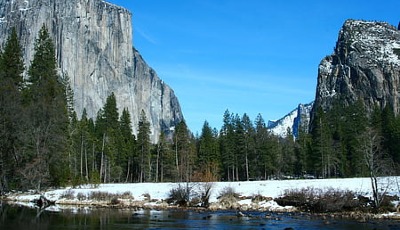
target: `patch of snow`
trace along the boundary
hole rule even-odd
[[[260,203],[259,202],[259,207],[261,207],[269,211],[274,212],[284,212],[291,211],[295,209],[293,206],[281,206],[277,203],[275,201],[271,200],[272,201],[264,201]]]
[[[322,73],[326,73],[324,74],[331,73],[332,69],[332,65],[333,66],[331,62],[324,59],[319,66],[319,72]]]
[[[240,200],[238,203],[241,205],[251,205],[252,204],[252,200],[250,199],[246,199],[244,200]]]
[[[351,26],[358,28],[351,30],[351,34],[353,42],[350,47],[356,47],[356,42],[360,45],[365,53],[371,56],[371,60],[376,60],[389,63],[400,67],[400,60],[398,56],[394,53],[394,49],[400,48],[400,41],[397,40],[398,36],[394,34],[398,32],[395,28],[391,28],[388,24],[384,23],[369,22],[363,21],[354,21]]]

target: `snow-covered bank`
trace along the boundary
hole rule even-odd
[[[346,179],[324,179],[302,180],[281,180],[238,182],[213,182],[212,187],[210,201],[213,207],[218,208],[218,198],[221,192],[228,187],[232,188],[237,193],[244,198],[237,202],[238,207],[251,209],[255,209],[273,211],[291,211],[294,207],[280,207],[272,200],[282,195],[287,190],[307,188],[316,188],[324,190],[332,189],[347,191],[351,191],[358,195],[372,197],[371,183],[370,178],[350,178]],[[131,206],[140,205],[150,208],[157,208],[169,206],[164,202],[168,197],[171,189],[178,187],[176,183],[135,183],[133,184],[102,184],[95,188],[89,185],[78,188],[67,188],[48,191],[42,194],[47,198],[54,201],[58,204],[90,205],[99,203],[89,199],[91,193],[96,192],[102,192],[112,194],[129,194],[129,198],[122,199]],[[381,191],[386,191],[388,195],[399,195],[400,177],[388,177],[379,179]],[[38,198],[39,194],[32,195],[22,194],[9,194],[8,199],[18,202],[28,202]],[[272,198],[255,203],[250,198],[258,195],[259,196]],[[194,192],[199,192],[202,188],[202,183],[192,183]],[[70,194],[71,198],[65,198],[65,194]]]

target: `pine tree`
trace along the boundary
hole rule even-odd
[[[298,177],[301,177],[306,173],[307,169],[307,156],[310,149],[311,141],[311,137],[306,131],[305,133],[305,129],[300,127],[299,130],[298,137],[296,140],[294,148],[295,159],[294,168],[294,175]]]
[[[394,113],[390,106],[386,106],[383,110],[381,116],[382,131],[383,139],[383,150],[389,154],[396,163],[400,163],[400,117],[395,117]]]
[[[230,113],[229,110],[226,110],[223,116],[223,125],[220,132],[220,136],[219,140],[221,159],[223,171],[223,176],[226,180],[231,181],[235,180],[236,176],[235,175],[235,161],[234,152],[235,146],[234,133],[233,114]]]
[[[199,139],[198,150],[198,161],[199,169],[200,173],[204,175],[209,172],[213,172],[212,178],[216,178],[219,173],[220,157],[217,138],[217,135],[213,129],[212,129],[206,120],[203,125],[202,131],[201,135]]]
[[[74,93],[72,88],[70,84],[70,79],[68,75],[66,74],[64,74],[61,80],[64,88],[65,96],[67,103],[67,110],[69,119],[71,120],[75,113],[74,108],[75,101],[74,100]]]
[[[119,155],[119,142],[121,139],[119,119],[119,114],[118,112],[116,99],[114,93],[111,93],[107,98],[102,110],[99,110],[96,121],[96,134],[98,142],[97,145],[100,151],[100,174],[100,178],[104,183],[108,182],[119,181],[122,177],[122,169],[116,162]]]
[[[16,91],[20,91],[23,83],[23,77],[22,75],[25,68],[24,65],[21,48],[15,28],[13,28],[9,37],[6,42],[4,50],[1,55],[0,64],[1,77],[2,83],[2,87],[5,87],[5,85],[8,85],[9,92]],[[7,89],[6,87],[2,89]]]
[[[255,121],[255,156],[254,160],[256,168],[257,168],[255,176],[258,178],[267,178],[268,170],[268,165],[270,161],[270,160],[268,156],[268,142],[269,134],[264,120],[261,114],[258,114]]]
[[[234,155],[235,163],[235,169],[236,179],[237,181],[247,179],[246,177],[246,173],[245,168],[247,164],[246,163],[247,159],[246,158],[246,146],[245,129],[243,126],[242,120],[237,113],[234,118],[234,127],[235,133],[234,131],[235,143]]]
[[[243,128],[244,148],[245,170],[245,177],[248,182],[250,179],[250,171],[251,171],[250,167],[254,165],[255,162],[251,160],[255,158],[254,152],[255,152],[255,145],[254,141],[255,131],[249,116],[246,114],[244,114],[241,121],[242,123]]]
[[[139,122],[138,126],[137,143],[137,148],[139,159],[139,163],[140,171],[139,180],[141,183],[146,181],[150,182],[152,178],[152,165],[150,137],[151,132],[150,129],[150,124],[147,119],[147,117],[143,109],[140,114]]]
[[[192,138],[185,122],[186,121],[181,121],[176,127],[173,139],[174,143],[173,149],[175,153],[175,158],[176,176],[175,180],[180,182],[184,181],[188,182],[191,181],[191,177],[193,173],[193,165],[196,160],[194,155],[195,147],[192,145],[194,144]]]
[[[78,185],[82,183],[79,171],[80,166],[78,165],[80,161],[79,160],[81,151],[81,140],[80,127],[80,123],[78,120],[76,113],[75,112],[71,118],[70,116],[70,119],[68,131],[68,160],[67,158],[70,177],[72,180],[72,184],[73,186]],[[85,110],[83,115],[87,114],[86,113],[86,110]]]
[[[119,156],[117,164],[125,170],[125,182],[132,181],[133,176],[133,172],[132,167],[134,164],[134,160],[136,155],[135,152],[135,137],[132,131],[132,125],[130,116],[129,112],[127,108],[125,108],[122,113],[120,120],[120,131],[121,137],[119,147],[120,148],[119,152]]]
[[[23,82],[23,75],[24,67],[21,49],[15,28],[13,28],[9,37],[6,42],[4,50],[0,56],[0,141],[0,192],[4,190],[15,189],[18,185],[18,180],[19,176],[16,171],[24,156],[22,154],[22,142],[20,137],[24,130],[22,124],[23,119],[22,115],[23,113],[21,103],[21,89]]]
[[[26,142],[30,144],[29,152],[30,152],[32,161],[21,172],[28,180],[40,190],[41,186],[56,185],[63,183],[68,175],[68,168],[66,162],[68,130],[68,117],[66,93],[60,77],[57,72],[57,63],[55,57],[55,48],[47,28],[43,25],[35,42],[35,53],[28,72],[29,80],[25,96],[25,101],[28,109],[29,119],[29,138]],[[33,169],[37,170],[33,173],[29,171]]]
[[[80,157],[80,176],[81,180],[86,182],[87,184],[89,181],[89,174],[90,176],[89,167],[89,158],[91,154],[89,154],[90,138],[91,140],[89,129],[89,123],[87,115],[86,109],[84,109],[78,126],[79,130],[78,131],[80,147],[79,155]]]
[[[156,171],[155,176],[156,174],[155,182],[163,182],[166,178],[169,173],[170,179],[172,179],[171,170],[173,167],[173,155],[170,150],[169,144],[164,133],[165,132],[161,132],[159,138],[159,140],[156,146]]]
[[[364,154],[361,150],[362,137],[366,129],[366,125],[368,124],[365,109],[360,99],[353,104],[343,109],[343,115],[344,119],[341,120],[345,123],[342,125],[344,142],[346,148],[347,154],[347,160],[349,164],[347,171],[347,176],[366,176],[367,170],[363,162]]]
[[[331,146],[331,138],[329,126],[327,119],[326,112],[319,106],[316,113],[312,131],[311,132],[313,137],[313,141],[312,146],[313,146],[312,153],[309,157],[309,165],[311,166],[308,171],[316,175],[320,175],[318,176],[327,177],[330,166],[329,160],[330,156]]]

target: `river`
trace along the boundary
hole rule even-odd
[[[43,211],[41,212],[37,209],[14,205],[9,205],[3,203],[0,208],[0,229],[14,230],[15,229],[34,229],[38,230],[53,229],[63,229],[67,230],[76,229],[99,229],[103,230],[148,229],[282,229],[346,229],[350,230],[357,229],[367,230],[380,229],[400,229],[400,221],[379,220],[369,221],[363,223],[353,220],[325,219],[312,217],[309,215],[296,215],[253,212],[245,213],[248,217],[238,217],[234,211],[205,212],[176,210],[164,211],[152,211],[148,210],[138,211],[107,208],[101,209],[92,209],[86,208],[52,211]]]

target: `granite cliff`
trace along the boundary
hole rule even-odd
[[[333,54],[324,58],[319,65],[317,88],[314,108],[321,106],[324,110],[329,110],[336,99],[345,105],[351,104],[358,100],[362,100],[368,111],[371,112],[375,106],[381,107],[390,106],[396,114],[399,114],[400,104],[399,98],[400,94],[400,31],[388,23],[353,20],[347,20],[344,24],[340,31],[337,43]]]
[[[133,128],[136,133],[140,111],[144,110],[151,126],[151,138],[153,142],[157,141],[161,131],[167,131],[183,119],[179,102],[172,89],[159,78],[154,70],[148,66],[139,53],[133,46],[132,29],[132,15],[127,9],[100,0],[0,0],[0,40],[2,45],[8,36],[11,27],[16,27],[22,44],[25,62],[27,68],[32,59],[34,42],[40,28],[45,24],[51,33],[55,42],[58,65],[61,74],[67,74],[71,80],[70,84],[74,90],[75,108],[79,117],[85,107],[90,117],[95,117],[98,110],[103,106],[108,95],[114,92],[120,112],[126,107],[131,114]]]

